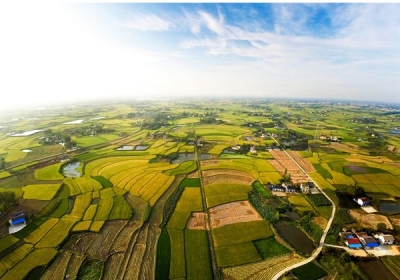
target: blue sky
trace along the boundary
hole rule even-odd
[[[0,91],[7,96],[8,102],[0,105],[3,109],[12,106],[39,104],[46,102],[69,102],[79,99],[97,99],[118,97],[131,98],[215,97],[247,96],[251,97],[324,98],[400,102],[400,4],[334,4],[275,3],[271,4],[228,3],[174,3],[145,4],[133,3],[34,3],[14,4],[9,1],[0,5],[0,53],[0,74],[3,81],[0,85]]]

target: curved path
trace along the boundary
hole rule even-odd
[[[296,268],[306,264],[314,260],[320,253],[324,245],[324,242],[328,232],[332,224],[336,211],[336,206],[335,204],[327,194],[321,189],[318,186],[315,182],[308,174],[297,162],[287,151],[283,149],[283,150],[292,160],[307,176],[310,181],[314,183],[314,184],[320,191],[331,203],[333,208],[332,211],[331,215],[326,227],[320,240],[319,246],[314,250],[312,255],[308,258],[303,261],[286,268],[282,270],[273,277],[272,280],[276,280],[286,273]],[[270,136],[273,140],[279,144],[279,143],[275,138],[270,135]]]

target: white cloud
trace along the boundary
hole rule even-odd
[[[173,29],[173,24],[170,22],[155,15],[132,14],[131,18],[130,19],[123,22],[121,22],[121,25],[135,30],[146,31],[169,31],[172,27]]]

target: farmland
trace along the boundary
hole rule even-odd
[[[6,123],[0,133],[0,157],[4,159],[4,167],[0,172],[0,192],[13,197],[14,203],[1,202],[0,279],[15,279],[37,275],[44,279],[80,278],[93,273],[107,279],[211,279],[218,275],[223,279],[269,279],[281,270],[304,259],[279,234],[274,227],[280,222],[288,223],[317,242],[322,230],[327,225],[332,209],[330,202],[323,194],[300,193],[300,184],[307,185],[312,180],[341,207],[335,220],[335,231],[349,224],[355,227],[370,229],[384,223],[387,230],[396,235],[396,216],[388,216],[380,213],[366,214],[351,201],[359,187],[377,206],[381,200],[399,202],[400,192],[400,140],[388,132],[394,126],[400,127],[399,115],[384,115],[380,108],[371,107],[369,112],[353,104],[320,104],[277,101],[215,102],[205,100],[197,103],[186,101],[164,101],[77,106],[67,112],[40,114],[33,119],[23,113],[18,121]],[[27,226],[17,233],[7,235],[10,214],[25,210]],[[50,128],[29,136],[10,137],[7,133],[22,131],[26,127]],[[68,163],[77,163],[81,176],[69,177],[61,171]],[[294,193],[270,191],[269,186],[283,183],[297,187]],[[361,117],[348,121],[350,114],[368,118],[373,117],[379,124],[372,123],[366,128]],[[292,272],[301,279],[313,267],[309,265]],[[383,260],[387,267],[395,271],[398,263],[396,257]],[[73,149],[64,147],[57,142],[71,138],[77,146]],[[217,123],[203,123],[203,116],[215,115]],[[85,134],[90,124],[92,129],[102,127],[93,136]],[[341,141],[324,141],[330,135],[339,137]],[[333,277],[335,270],[324,266],[326,273]],[[63,123],[85,118],[83,123]],[[395,151],[389,151],[386,145],[396,146]],[[325,274],[320,269],[315,277]]]

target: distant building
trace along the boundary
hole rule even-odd
[[[358,198],[353,199],[361,206],[366,206],[370,204],[370,200],[366,197],[362,197]]]
[[[390,245],[394,244],[395,240],[393,236],[388,234],[379,234],[377,238],[378,238],[379,243],[382,245]]]
[[[272,191],[285,192],[285,188],[281,185],[277,184],[278,185],[271,185],[270,188]]]
[[[9,221],[10,224],[9,229],[9,233],[11,234],[17,232],[22,229],[26,226],[26,215],[25,211],[20,211],[20,212],[12,214]]]
[[[357,249],[362,248],[362,244],[360,243],[359,239],[352,237],[354,238],[347,238],[345,242],[347,246],[351,249]]]

